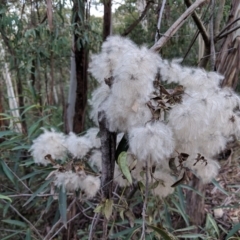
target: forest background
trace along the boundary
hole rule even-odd
[[[97,83],[87,70],[92,54],[100,52],[102,43],[110,33],[129,37],[134,42],[139,45],[153,46],[185,11],[193,3],[188,0],[147,1],[131,0],[110,3],[112,1],[94,2],[77,0],[69,1],[60,0],[7,1],[1,0],[0,5],[0,45],[1,49],[0,64],[1,69],[0,80],[0,212],[1,216],[0,229],[0,239],[109,239],[137,239],[141,231],[142,221],[147,221],[149,225],[147,230],[146,239],[228,239],[238,239],[240,226],[239,187],[240,181],[238,155],[238,146],[231,146],[223,164],[220,176],[204,188],[198,180],[188,185],[179,183],[174,194],[164,199],[160,199],[149,196],[147,207],[147,219],[143,220],[141,214],[144,198],[143,187],[137,185],[123,191],[116,188],[113,197],[113,205],[109,206],[105,203],[103,211],[95,210],[102,199],[100,193],[96,198],[83,202],[63,192],[57,193],[57,197],[50,192],[50,182],[45,180],[52,168],[35,165],[29,151],[33,140],[42,133],[41,127],[48,129],[53,128],[66,134],[72,131],[79,135],[94,125],[89,116],[90,109],[87,103]],[[238,91],[240,65],[240,22],[240,3],[236,0],[203,1],[195,11],[159,50],[162,58],[171,59],[176,58],[181,59],[182,64],[190,66],[199,66],[208,70],[218,71],[226,76],[224,85],[232,87]],[[103,18],[91,14],[93,8],[104,6]],[[190,193],[194,199],[195,205],[187,197]],[[115,11],[111,13],[111,4],[114,4]],[[173,84],[167,88],[175,88]],[[161,19],[161,25],[157,24]]]

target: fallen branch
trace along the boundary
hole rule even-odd
[[[210,41],[209,42],[209,37],[205,27],[201,20],[195,11],[194,11],[192,15],[192,17],[202,36],[204,42],[206,46],[209,45]],[[187,7],[190,7],[192,4],[191,0],[185,0],[185,3]]]
[[[178,19],[167,31],[164,35],[164,36],[159,39],[157,43],[154,44],[151,48],[151,50],[156,51],[160,51],[160,50],[167,42],[178,30],[185,22],[189,16],[193,13],[196,8],[200,6],[200,5],[206,1],[207,0],[198,0],[190,6]]]

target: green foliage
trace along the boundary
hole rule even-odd
[[[53,17],[53,30],[51,31],[45,17],[46,11],[45,1],[35,1],[33,5],[25,1],[25,6],[17,1],[11,1],[6,4],[1,4],[0,19],[1,46],[5,53],[5,57],[1,58],[1,66],[3,70],[5,62],[9,65],[11,78],[15,89],[21,86],[24,106],[20,106],[21,113],[20,120],[12,116],[13,109],[9,109],[6,87],[2,85],[3,104],[5,111],[0,113],[0,119],[6,121],[0,132],[0,205],[1,227],[0,240],[11,239],[19,240],[42,239],[48,235],[56,239],[64,239],[66,226],[81,239],[87,239],[92,226],[97,239],[101,239],[103,232],[102,223],[106,217],[109,231],[108,239],[140,239],[142,226],[142,208],[146,187],[142,182],[137,183],[132,180],[130,173],[131,169],[127,164],[127,142],[125,138],[120,142],[117,154],[118,163],[123,175],[130,183],[130,187],[122,188],[115,186],[114,194],[112,199],[101,199],[99,195],[94,199],[81,202],[81,195],[77,192],[73,195],[67,194],[62,187],[53,193],[50,180],[45,180],[53,168],[48,166],[44,167],[35,165],[28,151],[33,141],[41,132],[41,127],[63,130],[63,111],[66,103],[65,98],[68,87],[69,75],[69,62],[71,50],[73,32],[80,37],[78,44],[79,48],[87,43],[91,53],[98,52],[102,43],[102,18],[91,16],[85,24],[76,28],[71,19],[71,10],[65,1],[52,1],[54,6]],[[149,194],[146,211],[146,239],[235,239],[239,234],[240,224],[233,224],[229,229],[219,223],[214,217],[210,209],[200,233],[195,233],[199,226],[191,225],[186,206],[186,191],[193,191],[203,197],[201,193],[186,185],[178,185],[174,194],[163,200]],[[161,53],[162,57],[167,58],[183,57],[187,50],[196,29],[190,18],[165,47]],[[157,19],[160,3],[152,5],[146,16],[147,27],[140,24],[128,35],[138,45],[145,44],[150,47],[154,42]],[[113,15],[113,32],[121,35],[139,16],[135,0],[127,0],[116,11]],[[160,34],[164,33],[180,15],[185,9],[183,1],[168,1],[163,17]],[[198,44],[196,42],[184,63],[196,65]],[[53,78],[58,100],[50,103],[49,99],[50,87]],[[26,121],[27,133],[15,132],[14,123]],[[231,196],[229,192],[216,181],[212,184],[227,197]],[[231,1],[226,1],[223,20],[227,19]],[[89,77],[89,97],[96,84],[93,79]],[[83,11],[79,11],[77,17],[82,18]],[[91,123],[89,119],[86,125],[90,127]],[[224,208],[233,208],[232,204]]]

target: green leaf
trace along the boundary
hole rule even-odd
[[[214,219],[211,214],[208,213],[207,216],[206,220],[207,222],[206,224],[208,228],[208,225],[210,229],[212,229],[212,227],[213,227],[215,231],[214,231],[217,235],[218,238],[220,235],[219,229],[217,224],[215,220]],[[209,225],[210,223],[211,225],[210,227]]]
[[[28,228],[26,232],[26,235],[25,240],[31,240],[31,230]]]
[[[111,199],[106,199],[105,203],[104,204],[104,214],[107,219],[108,220],[109,220],[112,214],[113,206],[113,200]]]
[[[5,219],[7,220],[2,220],[2,222],[4,222],[8,224],[17,226],[25,228],[27,227],[26,223],[25,223],[21,221],[17,220]]]
[[[21,117],[28,111],[33,108],[39,108],[40,105],[39,104],[35,104],[33,105],[32,105],[26,108],[25,109],[21,114]]]
[[[0,131],[0,138],[7,136],[15,135],[18,133],[11,131]]]
[[[127,162],[127,152],[123,152],[119,155],[118,160],[118,164],[120,168],[121,171],[131,185],[132,183],[132,178]]]
[[[11,198],[8,197],[4,195],[0,194],[0,199],[2,199],[6,200],[10,202],[12,202]]]
[[[35,131],[39,129],[40,122],[44,121],[44,120],[50,116],[52,115],[50,114],[51,115],[47,115],[40,119],[32,125],[30,127],[28,131],[28,137],[30,138]]]
[[[188,217],[184,210],[182,209],[180,204],[178,202],[177,203],[175,199],[172,199],[172,201],[177,208],[178,211],[181,215],[185,221],[187,225],[188,226],[189,226],[189,222]]]
[[[117,160],[119,156],[122,152],[127,151],[129,147],[127,138],[124,136],[126,135],[124,135],[118,145],[116,151],[115,155],[115,159]]]
[[[162,236],[164,240],[175,240],[176,238],[166,230],[167,229],[157,227],[150,225],[147,226],[152,229]]]
[[[112,235],[110,235],[110,239],[117,239],[121,237],[122,239],[124,235],[129,234],[130,236],[131,237],[135,230],[141,228],[138,226],[132,228],[128,228],[122,231]],[[130,239],[128,238],[123,238],[126,239]]]
[[[65,227],[66,227],[67,223],[67,197],[65,189],[62,185],[60,188],[59,195],[59,209],[61,217],[61,219]]]
[[[240,223],[239,223],[235,225],[234,225],[232,229],[228,234],[226,238],[226,240],[234,236],[234,234],[238,232],[240,229]]]
[[[20,232],[21,234],[21,231],[18,231],[14,232],[14,233],[7,236],[3,238],[0,239],[2,240],[4,240],[11,239],[9,240],[13,239],[17,239],[15,238],[11,238],[14,236],[19,234]]]
[[[221,192],[228,196],[230,195],[219,185],[219,184],[214,178],[212,181],[212,182]]]
[[[0,162],[0,163],[2,167],[3,171],[8,179],[14,184],[15,184],[14,177],[14,176],[7,165],[2,159]]]
[[[199,238],[206,239],[206,236],[202,234],[198,234],[194,233],[191,234],[192,233],[188,234],[177,235],[178,238],[191,238],[189,239],[194,238]]]
[[[190,186],[188,185],[182,184],[178,187],[184,188],[190,190],[194,192],[200,196],[203,197],[202,193],[198,191]]]
[[[174,229],[174,233],[177,232],[181,232],[195,230],[198,228],[195,226],[190,226],[188,227],[175,230]]]
[[[103,208],[103,204],[99,204],[94,210],[95,213],[101,213]]]
[[[29,203],[40,193],[44,191],[49,184],[51,181],[52,183],[52,180],[48,180],[46,181],[40,186],[38,190],[33,193],[32,195],[23,206],[23,207],[27,205]]]

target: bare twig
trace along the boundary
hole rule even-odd
[[[39,239],[43,239],[43,237],[31,222],[22,215],[15,207],[10,204],[9,207],[20,217],[27,223],[28,223],[30,227],[38,236],[39,237],[41,238]],[[5,200],[1,199],[0,199],[2,202],[7,203]]]
[[[88,240],[92,240],[93,238],[93,232],[95,228],[95,227],[97,224],[99,220],[100,214],[99,213],[95,213],[94,215],[90,229]]]
[[[16,175],[18,174],[14,174],[16,173],[10,169],[12,168],[8,168],[10,167],[6,164],[7,167],[11,172],[18,180],[18,181],[22,183],[25,188],[30,192],[33,193],[29,187]]]
[[[123,36],[127,36],[138,24],[145,16],[149,9],[152,3],[154,3],[154,1],[150,0],[148,1],[147,2],[147,3],[144,9],[139,18],[128,27],[121,35]]]
[[[195,11],[194,11],[192,15],[192,17],[202,36],[203,40],[205,44],[205,45],[209,45],[209,37],[207,32],[203,23]],[[186,5],[188,6],[186,7],[190,7],[192,4],[191,0],[184,0]]]
[[[240,17],[234,20],[234,21],[230,23],[226,26],[225,25],[224,29],[222,29],[220,33],[216,36],[215,35],[215,39],[217,39],[231,26],[235,23],[240,20]]]
[[[151,50],[156,51],[160,51],[160,50],[167,42],[178,30],[185,22],[187,19],[193,12],[197,7],[206,1],[207,0],[195,0],[197,1],[193,3],[178,19],[167,31],[164,35],[166,36],[161,37],[158,41],[158,42],[154,44],[151,48]]]
[[[51,240],[66,226],[62,225],[54,234],[51,238],[47,239],[48,238],[44,238],[44,240]],[[80,215],[82,213],[79,213],[74,216],[74,217],[67,221],[67,225],[68,224]]]
[[[44,239],[42,238],[44,240],[48,240],[52,239],[56,234],[55,232],[53,236],[52,237],[51,235],[52,233],[59,224],[62,223],[61,217],[53,226],[47,234]],[[69,212],[73,204],[74,203],[76,202],[76,198],[74,198],[73,201],[72,201],[67,209],[67,212]],[[69,221],[68,221],[66,225],[64,223],[62,226],[60,229],[61,229],[67,225]],[[57,232],[59,232],[58,230]],[[50,235],[51,237],[50,239]]]
[[[166,2],[166,0],[163,0],[162,2],[161,9],[160,9],[158,21],[157,26],[157,30],[155,36],[155,43],[158,41],[159,37],[161,23],[162,17]]]
[[[231,33],[235,31],[240,28],[240,26],[237,26],[231,29],[225,33],[221,35],[216,38],[215,37],[215,41],[217,41],[225,37]]]
[[[211,42],[210,46],[212,47],[210,47],[211,51],[210,49],[211,57],[211,70],[214,71],[215,66],[216,56],[214,40],[214,13],[213,15],[215,6],[215,0],[211,0],[211,10],[212,14],[210,22],[210,44]]]
[[[16,194],[14,195],[8,195],[6,196],[12,198],[19,197],[30,197],[34,194]],[[36,197],[46,197],[53,196],[57,196],[59,195],[55,193],[53,194],[37,194]],[[74,194],[72,193],[67,193],[67,196],[71,196]]]
[[[145,174],[146,178],[145,185],[145,196],[143,205],[142,214],[142,232],[140,240],[144,240],[145,239],[146,223],[146,213],[147,207],[148,193],[149,189],[148,188],[149,179],[148,178],[148,162],[146,162],[146,170]]]

